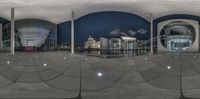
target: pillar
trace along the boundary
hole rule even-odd
[[[3,43],[2,38],[3,35],[2,30],[2,24],[0,24],[0,49],[4,48],[3,47]]]
[[[153,46],[154,48],[153,43],[153,39],[154,41],[153,34],[153,14],[151,12],[150,17],[150,52],[153,53]]]
[[[14,55],[15,53],[15,8],[11,8],[11,48],[10,46],[11,50],[11,55]]]
[[[71,53],[74,54],[74,11],[72,11],[71,14]]]

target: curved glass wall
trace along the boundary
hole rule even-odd
[[[170,23],[165,26],[164,27],[161,31],[161,41],[163,45],[168,51],[175,52],[182,52],[186,50],[191,47],[195,39],[195,30],[193,26],[185,22],[177,21],[176,22],[172,22]]]
[[[40,51],[55,50],[57,47],[57,28],[55,24],[45,21],[37,19],[25,19],[21,20],[17,20],[16,23],[16,29],[15,42],[16,50],[22,51],[26,50],[25,51],[29,50],[30,51]],[[3,42],[4,48],[6,48],[10,47],[10,23],[5,25],[4,24],[3,33]]]

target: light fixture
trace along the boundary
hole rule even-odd
[[[45,67],[48,65],[45,63],[42,65]]]
[[[7,64],[10,64],[10,61],[7,61]]]
[[[100,77],[103,75],[100,71],[98,74],[97,72],[97,76]]]
[[[171,66],[167,66],[167,69],[170,70],[171,70],[172,67]]]

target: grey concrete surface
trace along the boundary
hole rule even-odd
[[[182,53],[178,54],[172,53],[166,53],[152,54],[140,56],[128,56],[112,58],[98,57],[88,56],[75,54],[71,54],[68,52],[39,52],[31,53],[19,52],[12,56],[8,53],[4,52],[5,53],[0,53],[0,98],[68,98],[77,96],[79,94],[80,86],[81,84],[81,90],[83,99],[178,99],[180,94],[180,85],[182,85],[183,92],[185,96],[196,98],[200,98],[200,68],[199,64],[200,55],[197,53]]]

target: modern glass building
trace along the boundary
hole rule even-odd
[[[66,99],[200,99],[200,47],[200,41],[199,37],[200,29],[200,14],[198,9],[200,9],[200,0],[105,0],[33,0],[2,0],[0,3],[0,98],[16,98],[25,99],[29,98]]]

